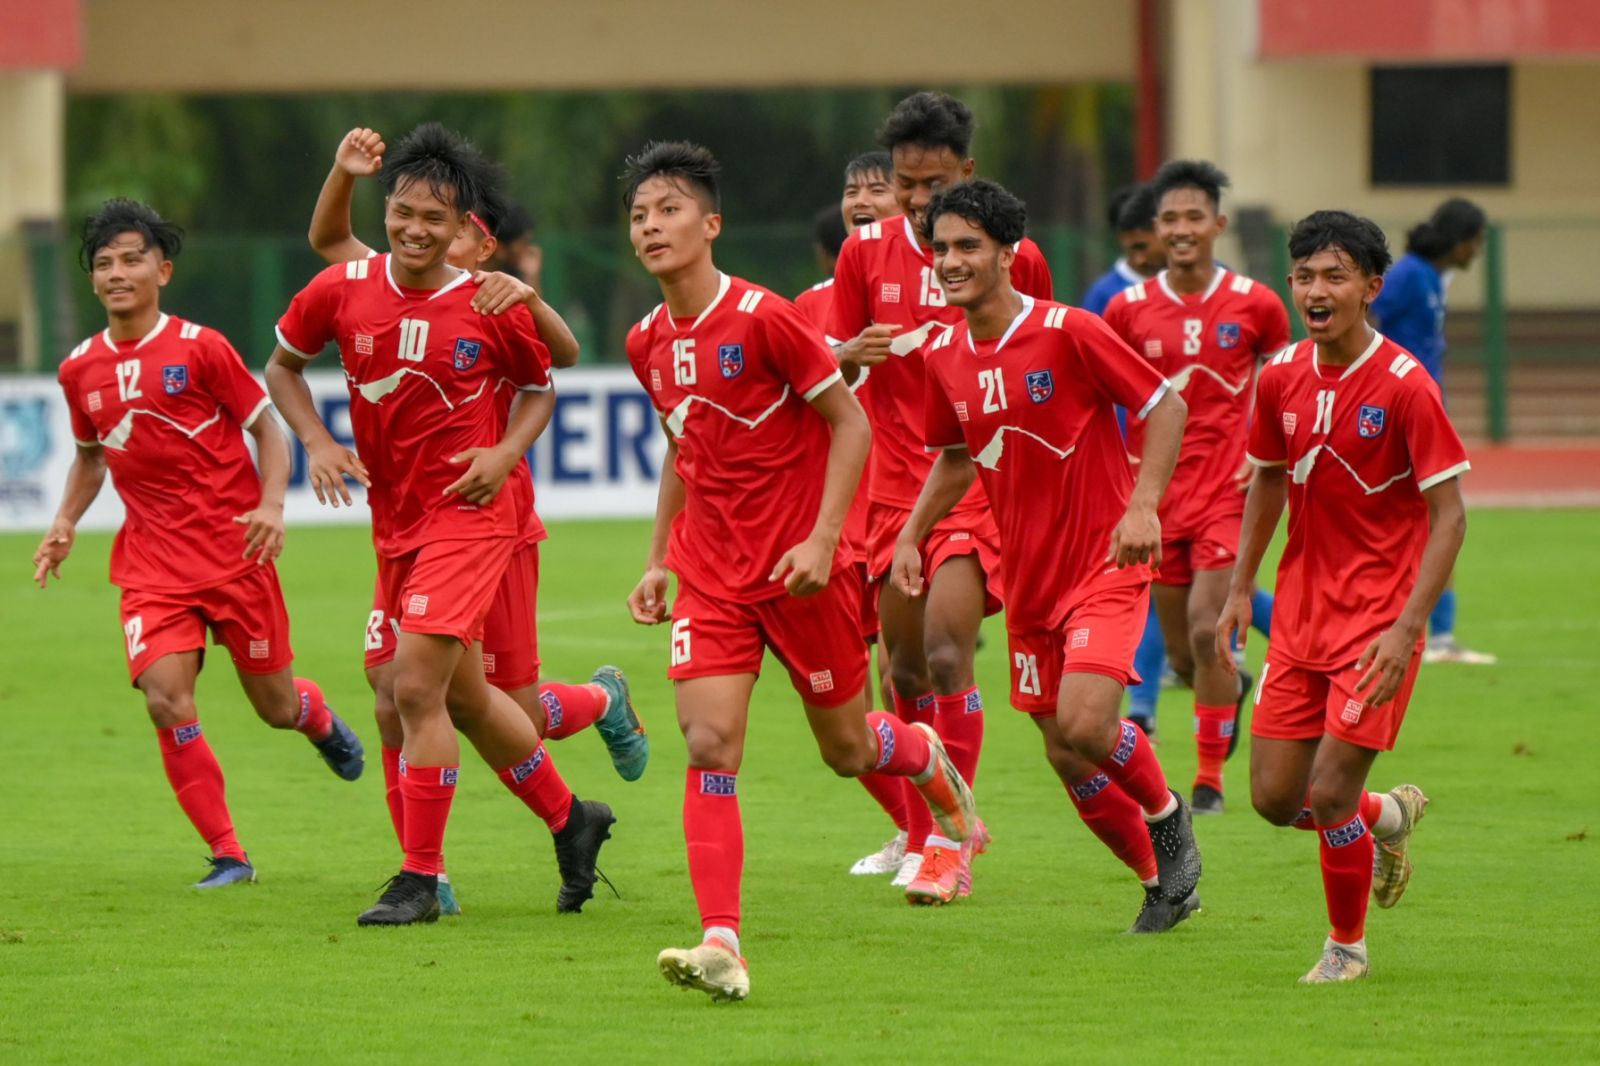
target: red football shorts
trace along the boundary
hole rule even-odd
[[[1393,749],[1413,691],[1422,656],[1423,644],[1419,642],[1396,696],[1381,707],[1369,707],[1354,688],[1364,672],[1353,666],[1340,670],[1327,671],[1308,669],[1274,656],[1270,646],[1255,695],[1251,724],[1252,736],[1273,739],[1300,740],[1317,739],[1327,734],[1368,750],[1387,751]]]
[[[134,682],[161,656],[197,650],[204,652],[208,628],[215,643],[226,647],[237,669],[250,674],[273,674],[293,664],[288,617],[275,567],[270,563],[256,567],[224,584],[195,592],[165,593],[129,589],[122,592],[120,609],[130,676]]]
[[[878,640],[881,628],[880,624],[878,604],[878,585],[869,579],[867,564],[859,561],[851,564],[850,568],[855,574],[861,590],[858,612],[861,638],[866,644],[873,644]]]
[[[671,609],[671,680],[760,672],[764,649],[769,647],[789,672],[792,685],[806,703],[820,707],[838,707],[860,697],[868,678],[868,653],[861,639],[859,617],[861,595],[859,579],[853,565],[835,571],[828,584],[820,593],[806,597],[780,595],[750,605],[701,595],[680,579],[677,597]]]
[[[1012,707],[1032,715],[1055,712],[1062,678],[1067,673],[1091,673],[1107,676],[1126,686],[1141,681],[1132,664],[1145,627],[1149,607],[1150,568],[1140,565],[1099,575],[1069,609],[1059,628],[1008,633]]]
[[[1000,536],[992,514],[986,508],[954,512],[941,520],[921,545],[924,582],[931,582],[940,566],[950,559],[975,554],[985,576],[985,616],[996,614],[1002,609]],[[887,580],[892,565],[896,542],[910,515],[907,509],[873,500],[868,513],[868,573],[875,583]]]
[[[1155,580],[1163,585],[1182,586],[1192,585],[1195,571],[1230,569],[1234,564],[1242,526],[1241,502],[1228,500],[1225,507],[1212,512],[1192,531],[1183,536],[1163,540],[1161,564]]]
[[[483,637],[483,661],[485,677],[490,684],[504,691],[512,691],[535,684],[539,679],[540,661],[537,649],[537,596],[539,573],[539,553],[537,541],[517,548],[510,559],[485,621]]]
[[[518,538],[497,538],[435,541],[402,556],[378,559],[379,596],[393,617],[390,623],[400,631],[454,637],[466,645],[483,638],[484,624]]]

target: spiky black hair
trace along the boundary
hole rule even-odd
[[[482,199],[487,165],[478,151],[460,135],[434,121],[417,127],[409,133],[386,155],[379,177],[386,194],[391,194],[403,184],[413,181],[424,182],[432,194],[462,214],[477,209]]]
[[[1288,241],[1291,260],[1298,262],[1325,250],[1334,249],[1342,251],[1368,276],[1383,275],[1393,261],[1384,232],[1372,220],[1341,210],[1321,210],[1308,215],[1294,226]]]
[[[114,198],[104,202],[99,211],[85,219],[82,229],[79,263],[86,273],[92,272],[92,265],[95,254],[123,233],[138,233],[144,241],[144,248],[158,247],[165,259],[174,259],[180,251],[183,241],[183,230],[143,202],[125,198]]]
[[[903,99],[895,106],[878,131],[877,142],[890,153],[899,146],[913,145],[925,148],[949,148],[962,160],[967,159],[975,127],[973,112],[964,103],[944,93],[921,91]]]
[[[625,208],[631,208],[639,187],[649,179],[659,177],[686,185],[703,197],[715,214],[721,211],[720,186],[721,166],[709,149],[695,143],[683,141],[651,141],[637,154],[625,159],[623,203]]]
[[[1161,165],[1151,182],[1157,206],[1168,192],[1181,188],[1196,188],[1203,192],[1211,202],[1214,209],[1220,209],[1222,190],[1231,185],[1228,176],[1219,168],[1208,161],[1196,160],[1174,160]]]

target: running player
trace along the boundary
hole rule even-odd
[[[868,450],[871,431],[821,336],[787,300],[716,269],[711,249],[721,230],[718,163],[704,147],[676,142],[651,144],[627,162],[625,202],[635,252],[665,297],[627,336],[627,353],[633,370],[658,410],[669,439],[646,570],[627,602],[634,621],[651,626],[668,620],[668,570],[678,574],[678,594],[671,606],[671,668],[678,714],[688,750],[684,819],[689,868],[705,936],[699,947],[661,951],[657,964],[670,982],[710,992],[714,999],[744,999],[750,978],[739,945],[743,834],[736,792],[750,698],[767,647],[785,664],[825,761],[841,777],[877,771],[911,777],[934,810],[942,833],[959,843],[976,823],[972,797],[932,729],[879,712],[864,715],[867,660],[857,621],[860,588],[839,535]]]
[[[1481,207],[1465,198],[1452,198],[1439,205],[1428,219],[1407,233],[1407,249],[1385,277],[1384,285],[1371,309],[1374,326],[1415,357],[1443,391],[1444,325],[1447,287],[1455,274],[1470,267],[1486,240],[1487,218]],[[1455,638],[1456,598],[1453,583],[1445,588],[1430,616],[1428,641],[1422,661],[1493,665],[1498,657],[1464,647]]]
[[[1194,691],[1197,772],[1191,796],[1195,814],[1220,814],[1223,809],[1223,763],[1237,745],[1239,717],[1250,683],[1214,656],[1216,621],[1228,589],[1243,504],[1239,481],[1257,363],[1289,342],[1287,313],[1272,289],[1216,264],[1213,245],[1227,227],[1219,199],[1229,179],[1210,162],[1176,161],[1165,164],[1151,181],[1157,202],[1156,231],[1165,249],[1167,267],[1152,280],[1126,289],[1107,306],[1106,320],[1128,345],[1162,371],[1185,398],[1190,411],[1179,461],[1161,508],[1163,553],[1153,595],[1173,669]],[[1139,426],[1130,426],[1130,451],[1141,455]]]
[[[1416,785],[1402,785],[1383,795],[1364,790],[1377,753],[1393,749],[1413,690],[1429,611],[1445,586],[1466,531],[1459,477],[1470,468],[1467,455],[1442,406],[1437,386],[1415,358],[1369,326],[1367,315],[1391,259],[1382,231],[1373,222],[1338,211],[1319,211],[1300,221],[1290,236],[1292,298],[1310,337],[1273,358],[1261,374],[1247,455],[1256,468],[1248,494],[1236,567],[1217,631],[1217,655],[1223,662],[1233,633],[1242,643],[1251,619],[1250,586],[1287,503],[1288,537],[1278,569],[1276,614],[1252,721],[1251,781],[1254,806],[1270,823],[1318,831],[1323,887],[1332,928],[1319,961],[1301,980],[1321,984],[1366,976],[1365,922],[1369,889],[1381,908],[1398,903],[1412,873],[1407,843],[1428,802]]]
[[[829,325],[834,270],[844,239],[862,226],[896,215],[899,209],[891,188],[892,162],[887,152],[872,151],[853,158],[846,166],[840,204],[826,209],[826,226],[820,215],[817,230],[819,249],[828,255],[824,267],[830,276],[799,295],[794,303],[824,333]],[[868,516],[870,505],[867,478],[863,477],[853,498],[843,535],[853,554],[854,565],[862,584],[861,625],[865,642],[877,647],[882,707],[894,707],[886,660],[878,634],[877,590],[869,575]],[[878,849],[855,862],[849,871],[854,875],[895,874],[906,856],[910,822],[905,783],[898,777],[869,773],[858,779],[890,818],[897,832]],[[863,368],[850,390],[866,406],[862,390],[870,372]],[[872,710],[869,684],[867,710]]]
[[[943,192],[928,206],[925,224],[942,290],[964,320],[935,332],[926,345],[926,441],[939,454],[895,548],[893,581],[906,596],[919,595],[923,581],[922,540],[980,476],[999,526],[1004,558],[1013,705],[1031,715],[1044,736],[1046,753],[1087,824],[1133,869],[1145,886],[1145,900],[1131,932],[1164,932],[1197,908],[1201,862],[1184,802],[1170,789],[1147,737],[1118,713],[1147,610],[1152,564],[1159,565],[1162,549],[1157,507],[1177,457],[1186,407],[1161,374],[1136,357],[1091,313],[1019,294],[1011,284],[1011,267],[1027,221],[1023,203],[992,181],[974,181]],[[1112,410],[1119,403],[1147,424],[1145,457],[1136,484]]]
[[[492,492],[507,484],[525,521],[522,536],[485,623],[483,656],[486,681],[513,697],[545,739],[561,739],[594,726],[606,744],[617,772],[626,780],[637,780],[648,764],[648,739],[632,706],[625,675],[616,666],[600,666],[587,686],[540,683],[536,617],[539,558],[538,545],[548,534],[533,507],[533,486],[526,456],[506,447],[485,452],[484,487]],[[498,234],[511,213],[501,170],[474,153],[472,161],[480,176],[480,203],[468,216],[471,223],[452,243],[447,261],[454,267],[474,272],[480,287],[473,303],[476,310],[499,315],[520,302],[528,307],[542,340],[548,339],[554,365],[566,368],[577,361],[578,345],[562,318],[528,285],[510,274],[483,272],[499,251]],[[356,178],[378,174],[386,147],[378,132],[356,127],[343,138],[314,210],[309,236],[313,248],[331,263],[365,259],[377,254],[352,234],[350,209]],[[381,586],[376,588],[365,634],[365,671],[375,695],[388,806],[397,837],[403,842],[403,809],[400,797],[399,762],[403,733],[392,695],[392,665],[399,633],[385,610]],[[441,868],[438,885],[442,915],[460,914],[460,904],[446,872]],[[502,379],[495,392],[502,419],[508,418],[515,390]]]
[[[554,404],[546,351],[524,306],[497,318],[472,307],[477,288],[471,275],[448,264],[449,245],[472,223],[470,213],[481,197],[482,176],[469,145],[434,123],[404,138],[382,168],[390,254],[329,267],[298,295],[278,325],[279,342],[268,371],[269,388],[306,447],[312,485],[322,499],[350,504],[346,474],[368,486],[383,606],[399,622],[392,687],[404,738],[398,769],[405,859],[380,900],[358,918],[360,924],[398,925],[435,920],[442,842],[459,770],[459,748],[452,723],[465,734],[510,790],[546,822],[553,835],[563,881],[556,907],[575,912],[592,893],[595,858],[615,819],[607,805],[574,797],[555,769],[533,724],[509,697],[485,684],[480,644],[486,617],[524,532],[524,498],[490,491],[485,453],[500,447],[521,456],[547,422]],[[327,342],[337,341],[351,396],[351,420],[361,459],[336,444],[318,416],[302,373]],[[506,422],[494,400],[494,386],[503,376],[523,392]]]
[[[947,306],[922,229],[926,208],[936,190],[971,179],[976,164],[968,154],[974,127],[973,114],[962,102],[943,94],[921,91],[899,102],[878,132],[880,144],[891,154],[894,190],[903,215],[862,227],[845,242],[836,271],[829,335],[846,340],[837,354],[848,379],[872,368],[864,398],[876,432],[869,481],[869,567],[879,591],[879,609],[896,714],[909,721],[933,722],[969,786],[976,778],[984,725],[982,699],[975,683],[973,660],[982,617],[1000,610],[998,533],[979,485],[932,531],[923,545],[927,591],[911,599],[886,582],[895,543],[931,465],[918,431],[923,415],[924,374],[918,349],[936,324],[959,321],[959,311]],[[988,833],[980,824],[965,850],[936,834],[931,839],[929,814],[908,794],[911,827],[907,856],[895,880],[916,901],[970,893],[972,855],[987,846]],[[1052,295],[1049,271],[1036,245],[1022,237],[1013,264],[1013,280],[1019,290],[1046,300]]]
[[[255,880],[255,870],[237,837],[226,802],[223,773],[198,723],[194,688],[204,660],[206,632],[227,648],[244,692],[263,722],[306,735],[338,777],[354,781],[364,770],[364,746],[328,706],[315,682],[294,677],[287,615],[274,563],[284,543],[283,499],[289,472],[288,441],[269,409],[270,402],[231,344],[217,331],[161,312],[160,298],[182,244],[182,231],[143,203],[114,198],[84,224],[80,258],[107,316],[107,328],[74,348],[58,370],[77,446],[58,513],[34,556],[35,579],[42,589],[72,551],[77,523],[99,493],[108,469],[127,513],[111,550],[111,582],[121,589],[121,617],[130,676],[156,729],[163,765],[180,807],[211,849],[210,870],[194,887],[206,889]],[[258,474],[243,439],[248,431],[260,455]]]

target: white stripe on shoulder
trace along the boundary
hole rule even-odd
[[[664,307],[664,303],[656,305],[650,312],[649,311],[639,323],[638,327],[641,333],[648,331],[654,321]]]
[[[882,222],[876,221],[864,226],[857,230],[860,240],[874,240],[881,239],[883,235]]]
[[[1293,342],[1286,346],[1270,359],[1269,365],[1283,365],[1292,362],[1296,352],[1298,345]]]
[[[202,327],[196,323],[188,322],[184,322],[180,328],[180,339],[189,340],[193,340],[198,338],[201,332]]]
[[[1058,306],[1048,310],[1043,321],[1043,328],[1062,329],[1068,310],[1067,306]]]
[[[741,297],[738,303],[738,310],[745,313],[753,313],[765,295],[763,291],[755,289],[750,289]]]
[[[355,280],[366,279],[369,275],[371,257],[364,259],[353,260],[346,262],[346,280]]]
[[[91,347],[95,338],[91,337],[78,344],[68,355],[68,359],[73,359],[85,354]]]
[[[1254,283],[1252,279],[1242,275],[1234,274],[1230,283],[1230,287],[1232,291],[1242,294],[1249,293],[1253,287]]]
[[[943,327],[940,333],[933,340],[930,346],[930,350],[938,350],[948,345],[951,342],[956,328],[952,325]]]
[[[1124,295],[1127,302],[1135,302],[1144,300],[1148,297],[1147,282],[1142,281],[1124,290]]]

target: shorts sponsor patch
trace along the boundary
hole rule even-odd
[[[269,658],[270,652],[270,640],[250,640],[248,647],[248,655],[250,659],[265,659]]]
[[[809,677],[809,683],[814,693],[823,693],[831,691],[835,688],[831,670],[813,671]]]
[[[1070,648],[1075,649],[1087,648],[1090,642],[1091,630],[1087,627],[1070,630],[1069,635],[1069,644]]]
[[[421,616],[426,614],[429,598],[426,594],[414,594],[408,598],[407,607],[407,614]]]
[[[174,737],[175,743],[182,745],[193,741],[202,735],[202,728],[199,722],[191,722],[177,727],[174,731]]]
[[[486,674],[493,674],[496,670],[496,653],[482,653],[482,662],[483,668]]]
[[[948,534],[946,538],[948,542],[954,542],[971,540],[972,536],[970,532],[966,531],[955,531]]]
[[[1348,699],[1340,715],[1341,721],[1347,724],[1354,725],[1359,723],[1363,709],[1363,701],[1356,699]]]
[[[736,774],[711,771],[701,771],[700,791],[701,795],[736,796],[736,786],[737,778]]]
[[[538,770],[545,760],[546,753],[542,743],[529,757],[522,762],[512,767],[511,774],[514,783],[520,784]]]

